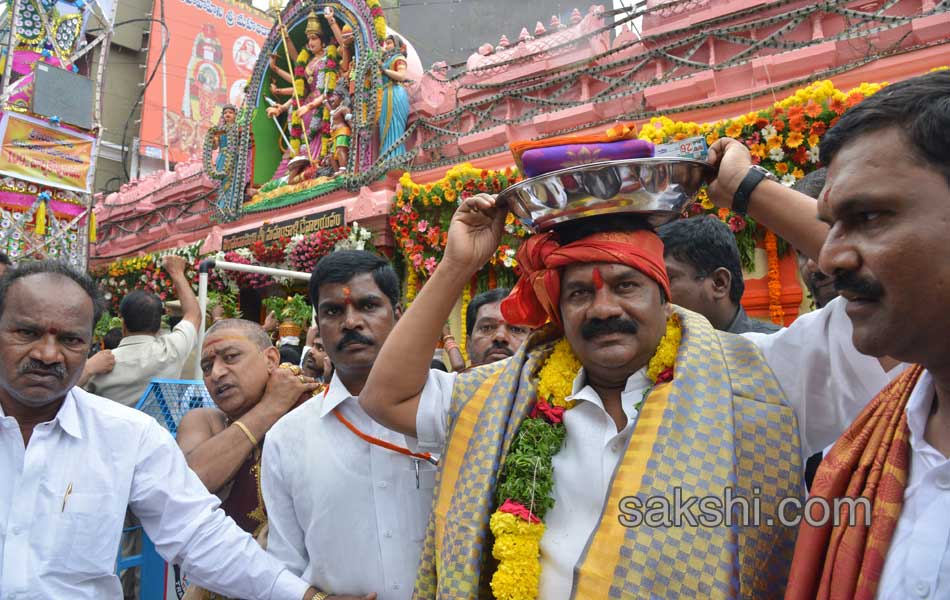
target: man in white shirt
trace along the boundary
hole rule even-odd
[[[218,509],[219,501],[209,494],[185,462],[172,437],[149,416],[73,387],[83,368],[102,303],[94,281],[60,262],[46,261],[23,264],[0,279],[0,482],[0,581],[4,599],[76,598],[94,600],[122,598],[119,580],[113,573],[126,506],[139,518],[161,556],[184,567],[199,583],[228,596],[263,599],[310,600],[317,592],[268,555]]]
[[[410,598],[422,546],[434,485],[434,465],[408,449],[406,438],[375,423],[356,401],[379,350],[399,315],[399,281],[389,262],[369,251],[336,251],[318,262],[309,284],[311,302],[316,308],[320,337],[335,369],[325,391],[284,416],[271,428],[264,443],[261,484],[269,521],[268,552],[326,593],[367,594],[385,600]]]
[[[134,407],[153,378],[179,378],[185,363],[196,344],[198,328],[201,322],[200,306],[185,273],[187,264],[184,258],[174,255],[164,257],[164,267],[172,282],[175,292],[181,303],[182,319],[167,335],[160,335],[161,321],[164,309],[161,299],[155,294],[139,290],[131,292],[121,301],[120,310],[123,322],[123,338],[118,347],[112,351],[116,363],[109,373],[93,375],[83,387],[87,391],[117,401],[125,405]]]

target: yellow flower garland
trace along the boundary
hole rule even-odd
[[[499,600],[533,600],[537,599],[541,572],[540,555],[540,542],[546,529],[543,521],[534,523],[514,514],[497,510],[490,516],[490,528],[495,540],[491,555],[500,562],[491,580],[491,587],[494,597]],[[565,337],[558,341],[538,373],[539,380],[537,397],[553,406],[569,410],[574,406],[574,402],[566,399],[571,393],[574,381],[581,365]],[[665,333],[647,367],[648,377],[655,385],[660,374],[673,369],[682,337],[682,326],[678,315],[674,314],[667,320]]]

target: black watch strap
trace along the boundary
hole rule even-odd
[[[751,166],[734,194],[732,204],[732,211],[744,217],[747,213],[751,197],[753,191],[767,175],[764,169],[758,169]]]

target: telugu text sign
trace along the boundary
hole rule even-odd
[[[5,113],[0,124],[0,174],[56,188],[89,193],[91,184],[89,179],[95,142],[94,138],[29,117],[12,113]]]
[[[296,235],[307,235],[320,230],[330,229],[342,226],[345,222],[345,209],[341,207],[328,211],[317,213],[275,223],[264,223],[260,227],[224,236],[222,240],[222,251],[229,251],[249,246],[258,241],[268,244],[276,241],[282,237],[290,238]]]

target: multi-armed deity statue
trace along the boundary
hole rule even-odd
[[[297,201],[343,187],[355,188],[391,168],[404,167],[412,157],[406,153],[405,142],[410,105],[405,44],[396,35],[388,34],[379,0],[345,0],[333,2],[333,7],[323,0],[292,0],[279,14],[247,86],[244,106],[234,112],[236,119],[213,130],[205,145],[206,171],[222,181],[217,203],[226,217],[237,216],[241,207],[267,201],[270,205],[292,195]],[[217,146],[219,158],[213,159],[211,151]],[[295,173],[287,175],[292,161]]]

